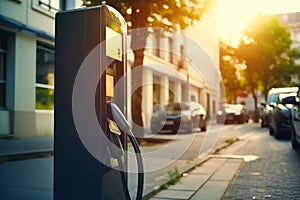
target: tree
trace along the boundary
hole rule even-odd
[[[257,90],[260,86],[266,98],[268,90],[272,87],[287,85],[290,81],[290,74],[293,64],[293,60],[289,56],[291,52],[290,46],[292,42],[290,38],[290,34],[285,27],[281,24],[276,16],[268,16],[258,15],[248,24],[244,32],[245,35],[235,52],[235,56],[239,59],[241,63],[245,64],[247,67],[244,71],[244,75],[255,103],[255,112],[257,112]]]
[[[228,102],[232,102],[236,103],[236,100],[238,95],[238,91],[241,89],[241,85],[239,79],[238,81],[236,66],[235,68],[235,64],[237,64],[236,58],[234,56],[234,48],[224,42],[220,41],[220,46],[219,44],[220,49],[219,54],[220,52],[220,69],[224,86],[226,94],[226,101]]]
[[[144,53],[148,33],[146,27],[152,27],[165,28],[169,30],[177,31],[177,29],[184,29],[188,26],[195,20],[200,20],[202,16],[214,2],[214,0],[139,0],[135,1],[129,0],[107,0],[105,3],[117,9],[124,17],[128,24],[129,28],[131,30],[131,48],[133,49],[134,59],[132,69],[143,65]],[[131,100],[132,104],[131,108],[134,134],[139,133],[143,134],[142,107],[142,89],[140,86],[132,95]],[[104,1],[98,0],[82,0],[84,6],[92,6],[99,5]]]
[[[300,47],[296,47],[298,48],[293,48],[289,55],[289,56],[292,60],[293,64],[292,70],[292,74],[295,76],[291,77],[295,79],[293,82],[297,85],[299,86],[300,84],[300,61],[299,63],[300,57]]]

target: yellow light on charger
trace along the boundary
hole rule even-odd
[[[106,96],[111,97],[115,96],[114,95],[114,76],[106,74]]]

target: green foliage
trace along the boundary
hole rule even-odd
[[[177,167],[175,167],[174,171],[170,170],[169,172],[168,170],[169,180],[168,182],[161,185],[160,188],[163,189],[167,189],[170,185],[174,185],[179,181],[181,176],[180,175],[179,171]]]
[[[170,179],[169,184],[172,185],[176,184],[179,180],[180,176],[179,172],[177,167],[173,170],[175,171],[169,171],[168,174]]]
[[[245,36],[236,50],[234,55],[238,58],[240,63],[244,63],[247,67],[244,72],[245,79],[255,99],[255,91],[261,87],[266,96],[266,92],[272,87],[279,86],[285,86],[289,85],[294,64],[294,59],[291,57],[292,53],[290,46],[292,42],[290,38],[290,34],[286,28],[281,24],[276,16],[268,16],[258,15],[249,23],[244,32]]]
[[[54,110],[54,91],[53,89],[49,89],[45,88],[36,87],[36,109],[49,110]]]
[[[220,45],[220,70],[222,77],[223,82],[226,95],[225,99],[226,98],[227,102],[235,102],[238,94],[238,92],[241,88],[241,84],[237,76],[237,70],[235,66],[235,65],[237,61],[234,57],[234,49],[230,46],[221,41],[219,47]]]
[[[200,20],[201,16],[215,3],[215,0],[185,0],[187,1],[179,0],[140,0],[136,1],[128,0],[109,0],[105,1],[97,0],[82,0],[84,6],[91,6],[100,5],[104,2],[109,5],[115,8],[123,15],[125,19],[132,28],[145,27],[155,27],[166,28],[176,30],[178,26],[183,29],[192,24],[193,20]]]
[[[225,142],[231,145],[232,144],[239,141],[241,139],[237,138],[229,138],[228,140],[227,138]]]

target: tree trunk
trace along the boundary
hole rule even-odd
[[[258,101],[256,92],[257,86],[254,80],[253,79],[253,74],[248,71],[249,72],[246,72],[251,92],[254,102],[254,112],[252,117],[255,122],[259,121],[258,120],[258,109],[257,105]]]
[[[131,35],[131,48],[133,51],[134,56],[134,60],[132,68],[134,71],[134,75],[132,78],[132,87],[134,90],[131,97],[131,114],[133,122],[132,127],[133,132],[137,138],[138,141],[141,142],[144,135],[144,128],[142,114],[142,96],[143,72],[142,68],[144,57],[144,52],[146,44],[146,40],[148,35],[146,26],[147,24],[147,19],[149,15],[150,10],[146,6],[142,6],[140,1],[138,1],[133,4],[132,10],[132,14],[131,18],[135,20],[131,20],[132,24]]]
[[[263,92],[265,101],[267,100],[268,88],[268,86],[269,74],[267,70],[269,69],[264,69],[263,74],[264,72],[263,77]]]
[[[134,90],[131,97],[131,114],[133,122],[132,124],[132,128],[133,132],[137,138],[143,138],[144,134],[143,120],[142,115],[142,87],[143,81],[142,77],[143,75],[143,71],[142,67],[144,55],[144,49],[139,49],[141,50],[135,50],[133,51],[134,57],[134,63],[132,67],[134,71],[132,78],[132,87]]]

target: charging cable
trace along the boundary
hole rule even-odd
[[[129,124],[125,117],[117,105],[111,102],[107,102],[108,108],[110,108],[112,113],[112,116],[116,123],[119,129],[121,130],[127,135],[131,142],[133,146],[136,156],[137,163],[138,167],[138,185],[137,189],[136,200],[141,200],[143,195],[144,177],[143,161],[142,159],[141,152],[135,137],[132,132]],[[125,192],[126,194],[127,199],[128,197],[128,187]]]

